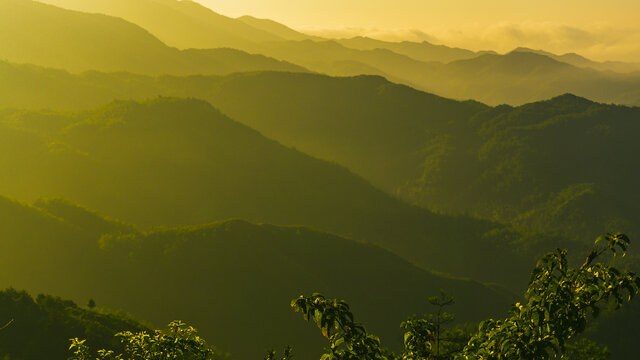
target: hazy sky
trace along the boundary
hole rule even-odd
[[[387,39],[422,39],[475,49],[490,49],[506,51],[518,46],[527,46],[545,49],[556,52],[579,52],[597,59],[620,59],[630,61],[640,61],[640,0],[460,0],[216,0],[197,0],[218,12],[234,17],[246,14],[275,20],[301,30],[310,30],[323,34],[350,36],[360,34],[368,34]]]

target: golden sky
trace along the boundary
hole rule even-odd
[[[403,39],[414,40],[420,39],[478,50],[483,49],[506,51],[518,46],[536,47],[556,52],[578,52],[599,60],[611,59],[640,62],[640,0],[441,0],[437,1],[431,0],[197,0],[203,4],[222,14],[234,17],[248,15],[276,20],[294,28],[322,34],[349,36],[365,34],[391,40]]]

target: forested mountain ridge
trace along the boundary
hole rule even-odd
[[[622,73],[630,73],[640,71],[640,63],[630,63],[614,61],[597,62],[584,57],[575,53],[568,53],[560,55],[555,54],[542,50],[536,50],[524,47],[518,47],[512,51],[521,52],[528,52],[535,53],[547,56],[553,59],[579,67],[586,68],[590,68],[603,71],[612,71]]]
[[[287,305],[291,299],[309,291],[339,293],[350,300],[364,322],[397,348],[400,343],[400,332],[396,325],[408,315],[430,311],[426,298],[444,289],[460,297],[456,310],[461,321],[476,321],[488,316],[500,316],[513,297],[508,292],[468,280],[459,280],[430,273],[380,248],[302,227],[280,227],[266,224],[256,225],[238,219],[197,226],[127,232],[122,223],[103,218],[95,213],[63,200],[39,201],[32,207],[0,196],[0,224],[3,230],[3,240],[0,244],[0,261],[6,269],[17,269],[0,273],[1,284],[19,284],[33,292],[48,292],[83,301],[93,297],[100,306],[126,310],[159,326],[175,319],[182,319],[197,327],[206,339],[239,358],[262,356],[267,348],[296,344],[296,354],[302,357],[312,357],[322,346],[314,330],[299,320]],[[25,325],[19,311],[3,307],[0,322],[12,312],[21,329]],[[91,322],[87,312],[69,305],[71,312]],[[27,246],[28,250],[17,252],[12,249]],[[4,331],[0,341],[0,350],[7,351],[2,342]],[[110,228],[105,228],[104,223],[117,224]],[[381,283],[387,291],[379,294]],[[67,345],[54,354],[65,352]]]
[[[553,59],[545,54],[516,51],[503,55],[484,53],[477,56],[466,56],[446,64],[435,61],[422,61],[432,54],[436,58],[460,51],[444,47],[406,44],[393,45],[382,43],[380,47],[363,46],[359,41],[352,41],[354,48],[344,46],[342,41],[296,37],[303,40],[285,40],[264,30],[260,30],[241,20],[224,17],[196,3],[171,0],[156,1],[148,0],[122,1],[90,0],[66,5],[76,8],[99,11],[124,18],[142,26],[160,39],[156,39],[146,31],[120,19],[98,14],[81,13],[25,0],[6,0],[0,13],[12,15],[0,23],[4,37],[0,38],[7,46],[0,49],[0,56],[12,62],[29,63],[72,70],[129,71],[146,74],[225,74],[233,72],[254,70],[313,71],[335,76],[370,74],[384,76],[390,80],[444,96],[459,99],[474,99],[493,105],[505,103],[516,105],[540,100],[569,92],[598,101],[635,105],[640,104],[640,78],[636,73],[621,74],[578,67]],[[182,41],[180,48],[230,46],[236,49],[234,58],[219,50],[192,50],[182,52],[162,44],[160,40],[172,43]],[[75,26],[72,36],[66,36],[65,27]],[[246,41],[233,41],[235,34],[240,34]],[[201,47],[191,44],[198,39],[204,39]],[[230,45],[217,44],[221,39],[235,43]],[[238,57],[244,57],[242,67],[235,63]],[[29,24],[30,32],[21,31],[23,24]],[[268,58],[247,54],[241,51],[272,57]],[[64,27],[57,21],[65,17]],[[287,31],[276,25],[278,32]],[[274,26],[259,22],[262,27]],[[155,13],[148,8],[159,8]],[[156,12],[163,15],[154,18]]]
[[[638,234],[637,221],[640,215],[634,191],[639,175],[634,156],[638,151],[634,138],[640,129],[640,108],[600,104],[570,94],[546,101],[517,107],[499,107],[476,115],[470,122],[468,128],[473,135],[466,137],[450,137],[434,144],[441,151],[432,153],[424,165],[424,175],[405,188],[406,196],[430,208],[471,211],[489,217],[513,222],[524,228],[537,229],[544,227],[567,236],[584,237],[591,233],[609,232],[616,228],[634,236]],[[449,182],[446,178],[457,178],[459,182]],[[617,173],[621,176],[610,176]]]
[[[92,308],[82,307],[71,301],[48,295],[39,295],[33,299],[27,292],[11,289],[0,291],[0,321],[3,325],[8,324],[1,332],[0,341],[0,354],[6,359],[39,360],[44,358],[48,359],[63,360],[69,357],[69,339],[74,338],[86,339],[86,344],[94,348],[112,348],[122,351],[123,347],[114,335],[122,331],[141,331],[148,330],[146,326],[126,315],[115,313],[99,308],[95,308],[95,301]]]
[[[363,76],[351,78],[334,78],[323,75],[269,72],[246,73],[225,77],[163,77],[155,78],[126,74],[110,74],[88,73],[76,76],[44,69],[0,63],[0,95],[0,106],[36,109],[54,107],[72,110],[92,108],[117,99],[144,99],[158,95],[203,98],[231,116],[286,145],[295,147],[313,156],[338,162],[389,192],[393,192],[408,180],[420,174],[417,169],[423,160],[424,139],[436,129],[460,126],[467,118],[489,107],[477,102],[459,102],[418,91],[403,85],[397,85],[377,76]]]
[[[226,77],[170,77],[152,78],[124,74],[110,75],[91,73],[77,76],[35,68],[7,65],[4,72],[0,71],[3,106],[39,108],[52,105],[50,93],[61,108],[89,107],[110,101],[115,98],[141,98],[160,95],[188,96],[206,99],[227,114],[288,146],[293,146],[316,157],[333,161],[346,166],[388,192],[400,194],[405,200],[447,212],[468,212],[516,224],[524,228],[557,231],[575,238],[588,239],[603,231],[624,230],[633,235],[638,232],[633,225],[636,211],[628,194],[633,193],[628,185],[636,181],[630,155],[636,152],[632,138],[615,146],[602,146],[604,139],[616,144],[615,133],[626,139],[632,135],[639,116],[637,108],[607,105],[568,95],[519,107],[501,106],[493,108],[474,102],[457,102],[425,93],[375,77],[338,78],[309,74],[263,73],[240,74]],[[630,170],[629,175],[620,177],[594,176],[614,172],[613,163]],[[605,208],[592,205],[597,197],[610,205]],[[511,178],[511,190],[497,188]],[[563,213],[545,221],[545,213]],[[550,169],[561,164],[566,168]],[[485,204],[479,199],[489,196]],[[574,130],[567,134],[567,125]],[[552,152],[563,148],[563,153]]]
[[[225,74],[241,71],[263,70],[306,71],[303,67],[257,55],[251,55],[242,51],[229,49],[195,50],[182,51],[169,47],[145,30],[138,26],[118,18],[97,14],[90,14],[68,10],[28,0],[3,0],[0,5],[0,58],[17,63],[28,63],[78,72],[90,70],[99,70],[111,72],[126,71],[144,74]]]
[[[524,275],[501,271],[468,261],[468,256],[481,254],[488,258],[501,257],[503,252],[511,254],[515,251],[504,246],[497,254],[489,244],[504,244],[514,241],[512,237],[489,231],[504,228],[499,224],[467,217],[435,214],[425,209],[409,205],[382,192],[341,166],[316,159],[263,137],[258,132],[228,118],[204,101],[161,98],[146,103],[118,102],[96,110],[67,115],[58,113],[8,112],[2,123],[0,166],[12,169],[12,177],[0,177],[0,191],[11,196],[31,200],[41,197],[64,197],[141,226],[180,225],[195,224],[230,218],[287,225],[301,224],[349,237],[378,244],[427,268],[494,281],[511,281]],[[514,255],[513,262],[503,266],[528,266]],[[40,124],[50,124],[57,118],[58,128],[44,129]],[[437,254],[446,252],[453,255],[445,259]]]

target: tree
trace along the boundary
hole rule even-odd
[[[293,359],[292,348],[291,346],[286,346],[284,350],[282,355],[279,360],[291,360]],[[278,360],[277,352],[275,350],[271,349],[272,350],[268,350],[266,355],[263,360]]]
[[[156,330],[151,334],[147,332],[134,333],[127,331],[116,334],[121,340],[125,349],[123,354],[116,354],[111,350],[99,350],[97,360],[212,360],[216,358],[213,348],[206,344],[204,340],[198,336],[194,328],[179,321],[173,321],[168,326],[168,330]],[[70,340],[71,344],[69,349],[74,352],[70,360],[90,360],[90,350],[83,340],[75,338]]]
[[[612,303],[617,309],[637,294],[640,287],[640,278],[633,272],[619,270],[596,260],[607,254],[625,256],[630,240],[623,234],[607,234],[597,239],[594,247],[580,268],[569,267],[566,250],[558,249],[544,256],[537,264],[532,273],[528,288],[525,293],[525,302],[515,304],[511,310],[510,317],[504,320],[486,320],[481,323],[477,332],[459,354],[455,354],[456,360],[541,360],[553,358],[569,359],[568,350],[574,355],[579,353],[576,348],[568,345],[576,336],[584,331],[590,316],[597,317],[601,306]],[[397,357],[381,347],[379,338],[367,333],[362,325],[353,322],[353,316],[347,303],[342,300],[333,300],[316,293],[309,297],[300,297],[291,303],[295,311],[302,312],[306,320],[314,321],[331,344],[323,359],[388,359]],[[404,339],[405,348],[402,358],[407,360],[436,359],[441,355],[437,349],[442,340],[440,336],[440,325],[450,320],[452,316],[443,316],[442,308],[451,304],[454,300],[443,296],[432,299],[433,304],[440,307],[435,320],[411,318],[402,324],[406,331]],[[595,359],[607,358],[607,350],[596,348]],[[433,353],[434,343],[438,345]]]
[[[455,320],[455,315],[444,311],[445,308],[454,304],[456,300],[451,296],[447,296],[443,290],[441,290],[441,295],[430,297],[427,301],[432,305],[438,308],[435,314],[429,314],[421,318],[415,315],[411,316],[400,325],[405,330],[404,337],[404,346],[403,359],[409,360],[430,358],[439,360],[452,359],[456,354],[460,353],[471,336],[468,330],[461,326],[449,330],[443,326],[449,324]]]
[[[306,320],[314,322],[320,329],[324,337],[329,340],[329,347],[321,358],[323,360],[360,360],[364,359],[379,360],[395,359],[394,355],[387,350],[381,347],[379,338],[367,332],[362,324],[356,323],[347,303],[343,300],[329,299],[318,293],[314,293],[309,297],[300,296],[292,301],[291,306],[296,312],[301,312]]]
[[[607,253],[615,256],[619,254],[625,255],[630,240],[623,234],[608,234],[597,239],[595,246],[579,269],[568,266],[567,251],[559,249],[543,257],[538,263],[531,276],[529,286],[525,294],[525,304],[518,303],[513,306],[509,318],[500,321],[488,320],[481,323],[478,333],[470,340],[461,357],[468,360],[537,359],[561,358],[566,350],[567,342],[585,330],[589,316],[597,317],[602,306],[610,302],[617,308],[637,294],[640,286],[640,278],[632,272],[622,272],[611,266],[594,261]]]

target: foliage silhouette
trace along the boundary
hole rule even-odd
[[[568,266],[567,250],[557,250],[544,256],[533,271],[525,297],[526,303],[516,303],[510,312],[510,317],[504,320],[486,320],[481,323],[477,332],[459,354],[454,354],[455,359],[478,360],[508,360],[566,358],[573,355],[566,350],[576,350],[566,345],[585,330],[589,317],[598,317],[600,307],[611,302],[618,308],[638,294],[640,284],[640,278],[633,272],[618,270],[612,266],[597,261],[605,254],[625,256],[630,241],[625,234],[608,234],[597,239],[594,248],[579,268]],[[309,297],[300,296],[291,303],[295,311],[303,313],[306,320],[314,321],[331,344],[324,357],[332,359],[385,359],[397,357],[381,347],[379,338],[367,333],[363,326],[354,322],[348,304],[342,300],[327,299],[320,294],[314,294]],[[434,353],[433,342],[438,341],[434,335],[442,318],[438,317],[433,323],[411,319],[403,324],[406,329],[404,359],[442,359],[442,355]],[[440,307],[449,304],[454,300],[443,296],[431,300]],[[606,350],[594,350],[594,358],[606,355]]]

